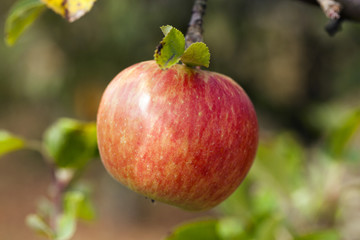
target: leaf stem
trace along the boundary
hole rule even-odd
[[[51,168],[52,181],[51,198],[52,203],[54,208],[54,212],[52,214],[50,218],[50,225],[52,229],[56,232],[58,224],[58,220],[63,211],[63,197],[64,193],[68,187],[73,177],[74,173],[72,170],[66,169],[60,169],[55,166],[54,164],[50,166]]]
[[[203,21],[203,16],[204,16],[207,4],[207,0],[195,0],[192,11],[192,15],[191,18],[185,38],[186,42],[186,48],[187,48],[193,43],[198,42],[202,42],[203,40],[203,35],[202,37],[203,29],[202,25]]]

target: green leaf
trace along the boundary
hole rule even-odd
[[[327,146],[331,155],[335,157],[339,157],[343,155],[352,137],[355,133],[360,127],[360,109],[359,109],[354,112],[337,128],[333,130],[329,137],[327,144]]]
[[[200,66],[209,67],[210,61],[210,53],[208,48],[206,44],[202,42],[197,42],[192,44],[185,50],[185,51],[181,58],[182,62],[189,66]]]
[[[165,36],[155,51],[154,58],[157,63],[161,69],[166,69],[178,63],[185,50],[185,37],[180,31],[175,28],[168,25],[161,27],[161,29],[165,35]]]
[[[0,130],[0,157],[8,153],[21,149],[25,147],[25,142],[24,140],[20,138],[15,136],[8,132],[3,130]]]
[[[77,169],[83,167],[90,160],[97,157],[96,123],[84,123],[76,120],[68,119],[60,119],[45,132],[44,139],[45,148],[46,148],[50,156],[54,159],[57,166],[67,168],[75,168]]]
[[[270,240],[276,240],[276,234],[280,224],[280,218],[275,215],[271,215],[262,221],[257,224],[255,232],[254,237],[253,239]]]
[[[52,229],[47,225],[41,217],[35,214],[31,214],[26,217],[26,224],[32,229],[41,235],[42,235],[48,238],[53,239],[54,237],[54,233]]]
[[[238,187],[236,191],[220,205],[220,208],[224,214],[231,216],[241,216],[246,219],[250,219],[253,215],[252,211],[253,195],[253,180],[250,175],[245,178],[245,179],[242,184]]]
[[[188,223],[179,227],[168,237],[164,240],[221,240],[221,239],[218,235],[217,230],[218,220],[203,220],[205,221],[201,221],[190,223]]]
[[[70,191],[65,194],[64,201],[64,212],[61,216],[58,223],[56,235],[56,240],[66,240],[71,239],[74,234],[76,230],[76,222],[78,214],[78,211],[81,205],[84,201],[85,197],[83,193],[79,191]]]
[[[55,210],[54,205],[48,198],[43,197],[38,201],[37,206],[37,214],[43,218],[44,219],[48,219],[53,214]]]
[[[251,238],[247,235],[243,225],[243,222],[238,218],[232,217],[228,217],[226,218],[220,219],[217,226],[217,232],[221,239],[237,240],[238,239],[249,239]]]
[[[301,236],[296,237],[295,240],[320,240],[324,239],[329,240],[339,240],[340,238],[340,237],[339,233],[335,230],[323,230],[325,231],[320,231],[308,234]]]
[[[8,46],[12,46],[16,42],[19,37],[38,17],[45,9],[45,4],[40,0],[20,0],[13,6],[6,20],[5,27],[5,40]]]
[[[85,197],[82,202],[78,209],[77,213],[77,217],[80,219],[89,221],[95,219],[95,209],[93,203],[91,202],[89,197]]]
[[[251,175],[258,179],[261,184],[276,193],[286,197],[290,197],[291,193],[303,184],[304,173],[303,163],[305,159],[305,152],[304,147],[290,134],[286,133],[280,135],[274,139],[265,142],[261,142],[259,146],[255,162],[250,174]]]
[[[164,35],[164,36],[168,35],[171,30],[172,29],[174,28],[170,25],[167,25],[165,26],[160,27]]]
[[[86,184],[78,184],[67,194],[77,195],[81,195],[82,197],[82,201],[80,202],[79,203],[77,211],[77,217],[81,219],[89,221],[89,220],[93,220],[95,217],[95,209],[90,197],[91,195],[91,188]]]
[[[71,239],[74,234],[76,230],[76,224],[78,218],[86,220],[90,220],[94,219],[95,214],[94,212],[94,208],[90,200],[89,193],[89,188],[82,186],[77,186],[77,188],[67,192],[64,197],[63,207],[64,211],[59,220],[56,235],[56,240],[66,240]]]
[[[76,217],[75,215],[67,214],[63,214],[60,218],[58,224],[56,235],[56,240],[68,240],[72,238],[76,230]]]

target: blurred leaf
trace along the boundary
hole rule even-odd
[[[95,208],[91,200],[91,190],[89,186],[85,184],[77,184],[69,193],[73,195],[81,195],[82,197],[81,196],[82,201],[81,202],[80,201],[78,206],[77,213],[76,213],[78,218],[81,219],[89,221],[94,219],[95,217]]]
[[[208,68],[210,63],[210,52],[206,44],[202,42],[197,42],[192,44],[185,50],[185,51],[181,58],[181,61],[187,65],[192,66],[203,66]]]
[[[64,211],[59,220],[56,235],[56,240],[66,240],[71,239],[74,234],[76,230],[76,224],[77,218],[79,214],[81,208],[83,212],[84,210],[84,206],[83,206],[86,201],[86,197],[84,193],[80,191],[70,191],[65,194],[64,201],[64,208],[63,206]]]
[[[5,27],[5,40],[8,45],[12,46],[23,32],[37,19],[40,14],[44,11],[45,7],[44,3],[40,0],[22,0],[15,3],[10,12],[6,20]]]
[[[26,224],[32,229],[38,233],[42,235],[51,239],[55,238],[54,237],[54,234],[51,228],[45,223],[41,217],[35,214],[31,214],[26,217]]]
[[[243,182],[233,194],[220,205],[221,210],[227,215],[230,216],[241,216],[246,219],[252,217],[252,210],[253,192],[251,191],[253,180],[251,176],[247,176]]]
[[[333,130],[328,139],[327,146],[331,155],[335,157],[339,157],[343,155],[346,149],[346,148],[352,137],[359,128],[360,126],[360,109],[359,109],[354,112],[337,128]]]
[[[71,214],[65,213],[60,217],[57,229],[56,236],[55,240],[68,240],[72,238],[76,230],[76,216]]]
[[[340,238],[339,233],[335,230],[324,230],[326,231],[321,231],[308,234],[301,236],[296,237],[295,240],[332,240],[339,240]]]
[[[93,204],[90,200],[90,198],[85,198],[79,207],[78,212],[77,210],[77,215],[79,219],[81,219],[89,221],[94,219],[95,217],[95,209]]]
[[[70,22],[72,22],[78,19],[91,10],[96,0],[66,0],[42,0],[47,6],[47,7],[51,9],[55,12],[63,17]]]
[[[280,220],[280,218],[275,215],[272,215],[264,219],[261,222],[257,223],[256,229],[255,230],[254,239],[269,240],[277,240],[276,235],[279,226]]]
[[[304,182],[302,181],[304,169],[303,168],[303,164],[305,157],[304,148],[296,141],[294,137],[289,134],[283,134],[270,141],[260,143],[256,159],[253,167],[250,173],[252,175],[257,179],[261,180],[261,183],[268,187],[273,191],[289,196],[294,189]]]
[[[44,141],[45,146],[50,156],[55,159],[56,166],[70,168],[81,168],[91,159],[97,157],[96,123],[85,123],[70,119],[60,119],[45,132]]]
[[[249,174],[242,184],[238,188],[231,196],[220,205],[222,211],[229,216],[241,216],[243,220],[248,222],[252,221],[256,221],[258,217],[271,214],[278,209],[280,202],[279,204],[278,198],[275,191],[267,186],[266,184],[262,185],[263,180],[255,181],[253,174]]]
[[[165,238],[165,240],[221,240],[217,233],[217,227],[218,221],[216,220],[205,220],[203,221],[202,221],[190,223],[185,224],[177,228],[169,237]]]
[[[24,148],[25,144],[25,142],[24,140],[20,138],[15,136],[8,132],[3,130],[0,130],[0,157],[8,153]]]
[[[253,214],[255,214],[261,216],[270,214],[274,212],[277,208],[280,205],[277,197],[273,190],[272,190],[267,187],[262,186],[258,186],[257,188],[253,190],[254,192],[252,200],[252,210]]]
[[[242,222],[239,218],[232,217],[229,217],[221,219],[218,222],[217,228],[217,232],[220,237],[220,239],[228,239],[235,240],[240,239],[238,240],[245,239],[249,239],[251,238],[247,235]]]
[[[44,219],[46,219],[50,217],[53,212],[54,214],[54,206],[52,202],[48,199],[44,197],[40,199],[37,205],[38,207],[37,211],[38,215],[42,217]]]
[[[309,126],[317,131],[321,132],[325,132],[330,130],[337,126],[339,121],[343,121],[346,115],[349,111],[349,109],[338,102],[326,102],[328,103],[316,104],[309,106],[308,112],[303,116],[304,120]]]
[[[178,30],[172,26],[166,25],[168,26],[162,26],[161,29],[165,36],[155,51],[154,58],[157,63],[161,69],[165,69],[169,68],[179,62],[181,57],[185,50],[185,38],[183,34]]]

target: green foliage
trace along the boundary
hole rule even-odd
[[[296,139],[290,134],[287,133],[277,136],[274,140],[263,143],[259,145],[256,159],[251,173],[262,182],[267,185],[268,188],[279,191],[279,193],[284,194],[290,193],[292,190],[297,188],[302,181],[304,171],[302,163],[305,161],[305,154],[304,149]]]
[[[223,218],[218,220],[218,223],[216,227],[217,233],[221,238],[222,239],[229,239],[233,240],[240,239],[249,239],[249,237],[245,231],[245,228],[242,220],[236,217],[225,217]]]
[[[325,231],[322,231],[311,233],[301,236],[295,238],[295,240],[332,240],[339,240],[340,238],[339,234],[337,231],[333,230],[329,230]]]
[[[64,197],[64,209],[63,213],[60,217],[58,224],[56,236],[56,240],[67,240],[72,238],[76,230],[76,223],[78,218],[89,220],[92,220],[94,217],[94,209],[90,201],[89,196],[86,192],[79,190],[73,190],[67,192]]]
[[[45,148],[53,159],[58,167],[69,168],[80,168],[86,165],[87,162],[97,156],[97,150],[96,127],[95,123],[85,123],[70,119],[60,119],[45,132],[44,139]]]
[[[203,66],[208,68],[210,63],[210,53],[208,48],[206,44],[202,42],[197,42],[192,44],[186,49],[184,53],[181,57],[181,61],[185,64],[189,66]]]
[[[54,239],[55,235],[55,234],[53,231],[39,215],[33,214],[31,214],[27,216],[26,220],[26,224],[32,229],[39,234],[45,237],[52,239]]]
[[[83,220],[89,221],[95,219],[95,209],[91,200],[91,190],[89,186],[84,184],[77,184],[77,185],[73,187],[70,191],[66,193],[64,203],[65,207],[63,208],[67,209],[71,209],[75,206],[69,206],[71,205],[75,205],[76,209],[76,217]]]
[[[38,213],[29,215],[26,219],[26,222],[29,227],[41,235],[54,240],[70,240],[76,231],[76,224],[78,219],[91,220],[95,218],[95,214],[94,207],[90,199],[90,189],[85,185],[78,184],[72,187],[74,179],[80,174],[83,168],[90,160],[98,155],[96,135],[96,127],[95,123],[86,123],[71,119],[60,119],[45,132],[43,144],[39,143],[35,141],[30,143],[5,131],[0,131],[0,156],[13,151],[26,147],[33,150],[39,151],[47,159],[53,160],[55,164],[48,162],[53,173],[55,182],[51,200],[47,198],[43,198],[38,207]],[[59,213],[59,207],[63,210]],[[47,222],[56,223],[51,225]],[[53,199],[60,199],[60,202]]]
[[[221,240],[217,233],[217,227],[218,221],[216,220],[203,220],[196,222],[192,223],[188,223],[177,228],[170,236],[165,239],[167,240],[217,240]]]
[[[155,55],[154,56],[155,60],[162,69],[166,69],[170,67],[179,62],[180,59],[185,50],[185,38],[183,34],[178,30],[168,25],[161,28],[165,36],[155,51]]]
[[[20,0],[13,6],[6,20],[5,27],[5,40],[8,45],[11,46],[16,42],[19,37],[38,17],[45,9],[45,4],[40,0]]]
[[[46,222],[44,219],[51,219],[55,211],[54,207],[50,201],[44,198],[41,202],[40,201],[38,214],[32,214],[27,217],[26,222],[29,227],[41,235],[54,240],[68,240],[72,238],[76,231],[77,221],[79,219],[89,221],[95,219],[95,212],[94,207],[90,199],[90,189],[86,186],[77,184],[78,185],[65,192],[63,198],[63,210],[61,214],[57,216],[56,220],[57,224],[56,228],[52,229]]]
[[[336,158],[338,158],[342,156],[345,152],[348,145],[352,137],[355,133],[360,127],[360,109],[359,109],[350,114],[350,115],[347,119],[331,132],[330,136],[328,137],[327,146],[329,153]]]
[[[250,227],[244,225],[243,221],[238,217],[226,217],[216,220],[201,220],[197,222],[187,223],[177,228],[166,240],[240,240],[247,239],[272,240],[276,240],[276,234],[280,225],[280,218],[276,217],[276,214],[267,218],[260,219],[256,222],[254,226]]]
[[[155,51],[154,58],[157,63],[161,69],[166,69],[178,63],[180,60],[187,65],[192,67],[197,66],[201,66],[208,67],[210,62],[210,53],[208,48],[205,44],[200,42],[191,44],[186,50],[185,47],[185,38],[183,34],[178,30],[170,25],[160,27],[162,31],[165,36],[158,46]]]
[[[340,206],[340,192],[346,191],[346,184],[342,183],[343,179],[351,178],[345,170],[350,167],[344,163],[340,164],[333,155],[324,154],[324,148],[309,149],[302,145],[293,134],[283,133],[275,137],[264,139],[260,142],[255,162],[249,174],[245,180],[232,196],[222,203],[219,210],[223,213],[223,217],[206,225],[212,236],[206,236],[210,239],[233,240],[253,239],[266,240],[291,239],[300,240],[320,240],[324,239],[335,240],[341,239],[336,223],[341,215]],[[342,149],[350,143],[350,136],[354,136],[359,124],[359,112],[355,111],[336,128],[326,141],[332,142],[335,149]],[[200,221],[200,226],[196,222],[188,225],[181,226],[174,231],[175,239],[197,239],[197,227],[202,232],[204,222]],[[323,221],[334,223],[324,229]],[[307,226],[308,230],[304,230],[301,225]],[[334,137],[337,141],[331,141]]]
[[[3,130],[0,130],[0,157],[8,153],[21,149],[25,147],[25,141],[22,139],[16,136],[15,136],[8,132]]]

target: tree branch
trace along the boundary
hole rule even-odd
[[[190,46],[193,43],[198,42],[202,42],[203,40],[203,35],[202,37],[203,30],[202,25],[203,21],[203,17],[205,13],[207,2],[207,0],[195,0],[194,5],[192,10],[192,14],[191,18],[185,38],[186,42],[186,48]]]
[[[319,5],[323,8],[327,16],[330,15],[330,17],[334,15],[333,14],[332,12],[340,10],[341,12],[340,17],[347,20],[351,20],[360,22],[360,1],[358,0],[297,0],[299,1],[312,4]],[[338,8],[340,4],[340,9],[339,9]]]
[[[319,5],[322,9],[325,14],[330,20],[328,24],[326,25],[325,29],[331,37],[332,36],[342,29],[341,28],[342,22],[346,19],[357,20],[354,16],[354,12],[357,12],[359,14],[355,14],[360,16],[360,1],[356,0],[300,0],[300,1],[313,4]]]
[[[335,34],[341,30],[341,25],[344,19],[341,17],[337,19],[331,19],[327,25],[326,24],[325,29],[330,36],[334,36]]]
[[[331,19],[339,19],[340,17],[340,13],[342,9],[342,5],[338,2],[334,0],[317,0],[317,1],[321,7],[327,17]]]

